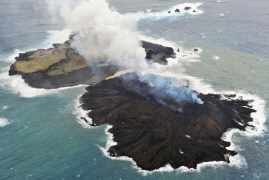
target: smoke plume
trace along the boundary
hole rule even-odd
[[[194,103],[203,104],[203,102],[197,95],[194,91],[187,86],[186,86],[184,81],[176,79],[177,78],[159,76],[157,75],[148,74],[143,76],[139,76],[141,82],[148,84],[149,88],[148,93],[149,94],[154,96],[154,98],[158,103],[171,108],[177,111],[181,111],[177,104],[181,104],[187,102]]]
[[[79,52],[90,64],[95,61],[106,61],[112,64],[120,65],[121,67],[137,69],[142,69],[148,66],[145,60],[146,55],[145,50],[141,47],[141,43],[139,39],[139,35],[135,30],[136,24],[136,20],[130,17],[124,16],[116,12],[110,10],[109,5],[105,0],[83,0],[79,1],[73,0],[47,0],[50,10],[55,16],[58,15],[63,19],[68,29],[70,29],[77,33],[72,44]]]
[[[77,33],[72,43],[72,47],[76,48],[79,52],[88,62],[90,64],[97,61],[102,62],[106,61],[110,64],[114,64],[124,69],[134,69],[137,73],[152,66],[145,61],[146,53],[142,47],[139,35],[135,30],[137,24],[136,19],[129,16],[125,16],[110,10],[109,5],[105,0],[47,0],[50,10],[55,16],[59,15],[64,21],[68,29]],[[142,75],[139,73],[141,83],[147,83],[152,89],[149,93],[153,95],[159,103],[169,106],[163,99],[171,99],[177,103],[187,102],[198,103],[203,103],[194,91],[187,87],[184,87],[184,82],[179,80],[158,76],[150,75]],[[151,58],[160,58],[156,56]]]

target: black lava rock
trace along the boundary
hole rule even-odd
[[[108,80],[86,88],[87,92],[80,99],[83,110],[93,110],[87,115],[92,119],[94,124],[98,126],[105,124],[113,125],[109,132],[113,134],[114,140],[117,144],[111,147],[108,151],[111,156],[117,156],[130,157],[136,162],[137,166],[145,170],[150,170],[158,169],[168,164],[175,168],[183,166],[190,168],[196,168],[198,163],[214,161],[224,161],[229,163],[229,156],[233,156],[238,153],[226,149],[231,143],[221,140],[222,134],[232,127],[243,130],[248,126],[248,122],[252,121],[251,113],[256,112],[248,105],[250,101],[238,100],[223,100],[219,94],[200,94],[199,96],[205,104],[185,103],[181,105],[182,112],[175,111],[162,105],[155,101],[148,93],[150,87],[146,84],[139,81],[135,74],[125,74],[121,77]],[[170,99],[166,99],[166,103],[173,103]]]
[[[186,7],[183,9],[188,10],[192,9],[190,8],[192,7]]]
[[[142,41],[142,47],[145,49],[146,53],[146,59],[150,60],[154,62],[166,65],[168,63],[167,58],[175,58],[175,54],[173,48],[169,47],[166,47],[161,45],[148,42],[144,41]]]

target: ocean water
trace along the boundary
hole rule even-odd
[[[199,171],[191,172],[181,172],[184,170],[156,172],[149,174],[142,173],[129,161],[114,160],[105,156],[100,147],[106,147],[108,136],[105,132],[106,126],[95,128],[89,128],[80,123],[77,118],[78,114],[77,105],[78,97],[84,93],[85,86],[81,86],[50,91],[33,89],[24,84],[19,76],[9,77],[7,73],[9,67],[18,53],[39,48],[48,47],[54,42],[62,42],[67,38],[70,32],[64,29],[64,25],[59,21],[54,21],[49,14],[45,1],[34,1],[30,0],[14,1],[1,0],[0,5],[0,123],[0,179],[116,179],[220,179],[269,179],[269,133],[265,130],[268,125],[268,121],[263,122],[263,116],[256,117],[259,122],[259,134],[246,134],[234,133],[231,138],[235,149],[239,152],[240,156],[233,160],[232,165],[223,165],[203,166]],[[211,88],[217,92],[230,91],[246,94],[250,94],[267,102],[269,101],[269,75],[268,28],[269,24],[268,19],[269,14],[267,10],[269,2],[247,1],[239,0],[235,2],[231,0],[215,1],[201,1],[202,5],[197,8],[204,12],[196,15],[187,14],[183,16],[171,17],[157,17],[153,14],[169,9],[173,6],[184,3],[195,3],[195,1],[182,1],[132,0],[128,1],[116,0],[110,0],[111,7],[123,14],[134,13],[137,17],[142,15],[136,12],[150,9],[152,14],[138,20],[137,30],[147,38],[151,37],[156,39],[165,38],[155,42],[161,42],[181,48],[181,52],[178,56],[186,55],[190,58],[181,58],[166,69],[171,75],[184,71],[184,75],[193,77],[193,85],[198,91]],[[268,104],[259,110],[264,110],[264,115],[268,117]],[[199,48],[198,55],[191,54],[194,48]]]

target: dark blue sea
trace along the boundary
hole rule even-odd
[[[237,92],[256,99],[259,112],[256,117],[258,132],[253,134],[245,133],[230,133],[234,149],[240,153],[231,165],[224,164],[204,165],[197,171],[176,170],[172,171],[161,171],[147,174],[140,171],[129,161],[114,160],[105,156],[99,147],[106,147],[108,136],[105,132],[106,126],[95,128],[90,128],[80,123],[78,119],[78,99],[85,91],[83,86],[53,90],[34,89],[25,84],[19,76],[8,77],[8,72],[10,65],[15,62],[15,57],[21,52],[51,47],[53,43],[66,41],[70,32],[61,21],[55,21],[48,10],[46,1],[22,0],[0,0],[0,179],[36,180],[45,179],[60,180],[87,179],[129,180],[138,179],[170,179],[191,180],[195,179],[220,180],[239,180],[244,179],[251,180],[256,179],[269,180],[269,150],[268,115],[269,109],[267,103],[269,99],[269,10],[269,1],[245,0],[213,0],[201,0],[198,9],[204,12],[196,15],[187,14],[175,17],[155,17],[154,13],[164,12],[179,4],[188,3],[197,3],[196,1],[170,0],[110,0],[110,7],[122,14],[134,14],[141,17],[141,11],[152,14],[138,20],[136,30],[142,35],[156,39],[165,38],[158,41],[174,45],[183,49],[186,53],[196,48],[200,49],[199,55],[188,59],[182,59],[168,69],[170,74],[175,74],[183,68],[185,75],[193,77],[196,89],[206,90],[210,89],[218,92]]]

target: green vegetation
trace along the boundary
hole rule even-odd
[[[33,58],[32,60],[28,61],[22,61],[16,62],[15,67],[16,65],[16,69],[24,73],[32,73],[41,70],[45,70],[49,68],[49,66],[54,65],[52,64],[58,63],[58,62],[66,57],[64,52],[60,54],[51,54],[48,56],[43,57],[45,58]]]
[[[27,61],[19,61],[15,63],[15,67],[17,71],[24,73],[32,73],[38,71],[45,71],[47,75],[52,76],[63,74],[66,74],[75,70],[77,70],[83,68],[88,67],[88,65],[83,57],[79,55],[74,55],[70,54],[70,61],[66,63],[59,63],[62,60],[67,58],[66,56],[66,52],[71,48],[65,45],[62,45],[57,48],[50,49],[46,50],[38,50],[30,56],[29,56]],[[51,69],[50,65],[51,66],[54,65]],[[57,62],[58,64],[56,65]]]
[[[88,65],[82,56],[76,55],[71,57],[70,62],[61,64],[60,66],[55,69],[49,69],[46,74],[52,76],[63,74],[65,74],[63,70],[63,69],[68,73],[73,71],[76,70],[83,68],[88,67]]]

